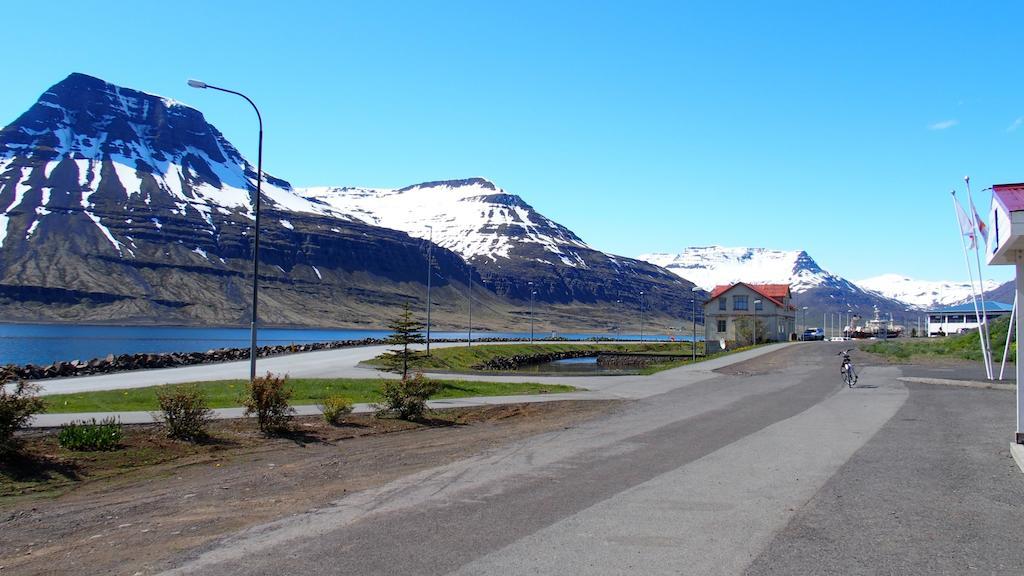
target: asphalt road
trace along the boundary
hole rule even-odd
[[[1024,479],[1006,453],[1013,412],[1010,392],[902,384],[896,367],[862,367],[861,386],[850,390],[840,386],[834,354],[839,345],[817,344],[790,347],[641,399],[603,418],[401,479],[379,489],[353,494],[325,508],[249,530],[175,560],[171,573],[182,574],[942,574],[1021,574],[1024,562],[1019,529],[1024,525]]]

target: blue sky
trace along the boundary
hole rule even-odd
[[[198,108],[255,162],[255,122],[243,101],[186,87],[187,77],[244,91],[258,103],[265,119],[265,169],[298,185],[402,186],[428,180],[486,176],[603,250],[628,256],[709,244],[807,250],[823,267],[854,280],[892,271],[923,279],[958,279],[966,276],[949,195],[970,174],[976,201],[986,213],[990,196],[978,192],[995,183],[1024,181],[1024,43],[1019,32],[1024,4],[999,2],[439,2],[212,2],[135,3],[82,1],[5,4],[6,85],[0,93],[0,125],[15,119],[49,86],[75,71],[186,102]],[[1011,270],[988,269],[987,276],[1010,280]]]

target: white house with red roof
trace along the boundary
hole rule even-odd
[[[738,282],[730,285],[718,285],[712,290],[710,298],[704,305],[705,323],[705,337],[707,342],[716,342],[722,340],[740,345],[749,345],[755,341],[755,325],[757,342],[776,341],[786,341],[795,337],[796,308],[791,304],[792,296],[789,284],[758,284]]]

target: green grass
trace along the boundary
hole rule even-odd
[[[864,347],[863,350],[896,360],[925,359],[929,357],[983,361],[977,330],[963,334],[938,338],[898,339],[887,341],[878,341]],[[1001,359],[1010,319],[1005,317],[993,322],[990,327],[993,353],[997,359]],[[1013,342],[1008,359],[1015,359],[1016,343]]]
[[[455,372],[474,372],[472,367],[496,357],[505,357],[585,350],[597,352],[634,352],[650,354],[681,355],[691,355],[690,343],[596,344],[566,343],[536,343],[534,344],[483,344],[471,346],[437,348],[431,349],[431,356],[418,362],[417,368],[425,370],[441,370]],[[366,363],[375,366],[382,366],[378,357]]]
[[[43,397],[49,413],[107,412],[122,411],[158,411],[158,406],[156,394],[163,386],[57,395]],[[325,397],[335,395],[345,396],[355,403],[378,402],[381,379],[291,379],[287,382],[293,391],[291,405],[306,405],[315,404]],[[525,394],[534,394],[544,391],[552,393],[569,392],[577,390],[571,386],[530,383],[481,382],[474,381],[440,380],[443,385],[442,391],[431,397],[435,399],[481,396],[499,396]],[[240,407],[239,399],[245,392],[247,380],[226,380],[194,383],[203,391],[210,408]]]

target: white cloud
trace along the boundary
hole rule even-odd
[[[950,120],[945,120],[928,125],[928,129],[933,131],[944,130],[950,128],[959,124],[959,121],[955,119],[948,119]]]
[[[1022,126],[1024,126],[1024,116],[1016,118],[1006,130],[1008,132],[1013,132]]]

